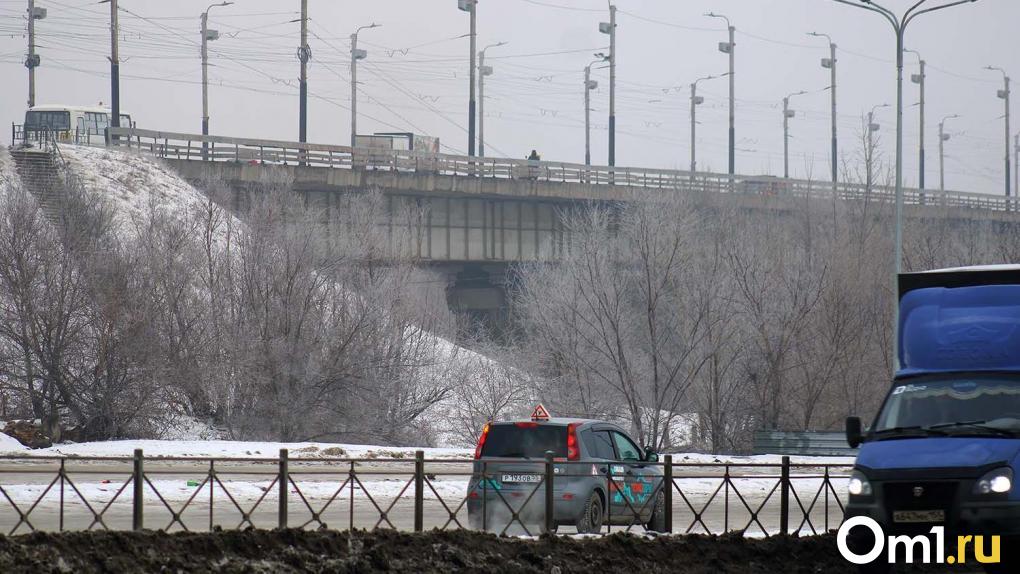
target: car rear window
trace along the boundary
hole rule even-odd
[[[546,451],[552,451],[555,457],[561,458],[567,456],[567,427],[562,425],[545,425],[530,423],[511,423],[509,424],[498,424],[491,426],[485,441],[481,455],[485,457],[510,458],[530,458],[543,459]]]

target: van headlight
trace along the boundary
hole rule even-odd
[[[857,470],[853,470],[851,473],[847,489],[850,495],[857,496],[872,496],[872,488],[868,479],[864,474]]]
[[[1008,493],[1012,488],[1013,484],[1013,472],[1011,468],[1007,467],[1001,467],[988,472],[977,481],[974,486],[973,493],[979,495],[1002,494]]]

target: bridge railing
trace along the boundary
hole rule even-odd
[[[653,190],[673,190],[689,192],[730,193],[762,197],[777,196],[828,199],[857,200],[891,203],[895,201],[895,189],[888,186],[869,186],[853,183],[788,179],[769,176],[732,176],[714,173],[627,167],[592,166],[572,163],[454,155],[402,150],[384,150],[343,146],[169,132],[131,128],[109,128],[107,145],[125,147],[169,159],[280,165],[296,165],[342,169],[362,169],[366,170],[582,185],[587,187],[612,186]],[[977,193],[906,188],[903,195],[905,205],[1009,211],[1017,208],[1007,197]]]

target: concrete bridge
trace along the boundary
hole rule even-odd
[[[213,179],[229,183],[242,202],[245,190],[263,180],[269,168],[286,170],[296,191],[304,194],[308,202],[329,214],[342,212],[344,194],[369,189],[382,190],[388,201],[388,221],[378,223],[387,227],[391,248],[444,271],[450,280],[449,299],[451,307],[482,320],[499,322],[506,309],[506,285],[509,267],[513,262],[559,257],[570,236],[564,224],[566,214],[584,203],[630,201],[638,194],[684,193],[700,197],[722,198],[746,209],[803,210],[804,199],[863,201],[891,204],[896,197],[891,187],[788,179],[765,176],[730,176],[723,174],[478,157],[228,137],[110,127],[106,142],[108,146],[130,149],[164,159],[184,177],[195,182]],[[1015,204],[1005,197],[965,192],[906,189],[903,196],[909,217],[936,216],[1020,223]]]

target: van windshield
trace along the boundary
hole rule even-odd
[[[942,379],[921,379],[896,385],[889,394],[878,418],[873,432],[887,432],[899,429],[937,430],[949,434],[987,434],[993,431],[997,434],[1005,436],[1020,434],[1020,378],[1001,376],[955,376]]]
[[[562,425],[545,425],[534,423],[507,423],[491,425],[481,453],[482,457],[513,458],[526,458],[543,459],[546,451],[552,451],[557,458],[567,457],[567,427]]]

